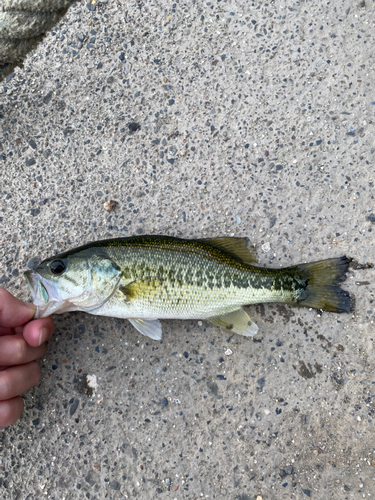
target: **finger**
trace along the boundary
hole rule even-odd
[[[20,326],[12,328],[8,327],[0,327],[0,337],[7,335],[22,334],[24,335],[26,341],[32,346],[36,346],[40,345],[45,342],[50,338],[53,333],[54,329],[54,324],[52,319],[50,317],[31,321],[24,326]]]
[[[23,399],[19,396],[5,401],[0,401],[0,430],[12,424],[19,418],[22,413],[24,409],[24,404]]]
[[[36,308],[33,304],[25,303],[16,298],[4,289],[0,287],[0,325],[3,327],[14,327],[18,326],[23,325],[32,319],[36,311]]]
[[[0,337],[0,366],[22,365],[38,359],[43,356],[46,350],[46,345],[45,343],[38,347],[32,347],[27,343],[22,334],[17,334],[15,335]]]
[[[8,400],[27,391],[37,384],[40,378],[40,369],[38,363],[35,361],[30,362],[32,363],[10,367],[0,372],[0,401]]]
[[[0,327],[0,337],[6,335],[10,335],[14,334],[14,330],[12,328],[8,327]]]
[[[31,346],[35,347],[39,346],[48,340],[52,336],[54,329],[54,323],[51,317],[34,320],[26,324],[23,328],[23,336],[27,343]]]

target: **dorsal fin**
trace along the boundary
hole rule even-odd
[[[217,248],[225,251],[230,253],[234,255],[242,261],[246,263],[257,262],[257,258],[254,252],[248,249],[247,244],[247,238],[231,237],[218,237],[214,238],[209,238],[199,240]]]

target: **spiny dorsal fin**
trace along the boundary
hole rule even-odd
[[[248,249],[247,244],[247,238],[231,237],[218,237],[214,238],[209,238],[199,240],[217,248],[233,254],[242,261],[246,263],[257,262],[257,258],[254,252]]]

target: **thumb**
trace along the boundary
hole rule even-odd
[[[12,328],[23,325],[28,322],[34,317],[37,308],[32,304],[23,302],[18,299],[2,288],[0,288],[0,326]]]

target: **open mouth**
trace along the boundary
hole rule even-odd
[[[33,304],[37,307],[37,311],[34,316],[35,319],[39,318],[44,317],[50,314],[49,309],[53,309],[54,305],[49,294],[47,289],[41,280],[40,276],[36,273],[31,270],[24,273],[24,274],[30,290],[31,292]]]
[[[32,271],[26,271],[24,274],[26,278],[28,284],[32,295],[34,304],[38,306],[47,304],[49,300],[49,295],[47,290],[40,279],[37,274]]]
[[[44,279],[36,272],[32,270],[23,272],[31,292],[33,304],[38,308],[34,316],[34,319],[43,318],[52,314],[57,314],[77,309],[68,300],[64,301],[60,299],[58,294],[59,292],[58,288],[52,283]]]

